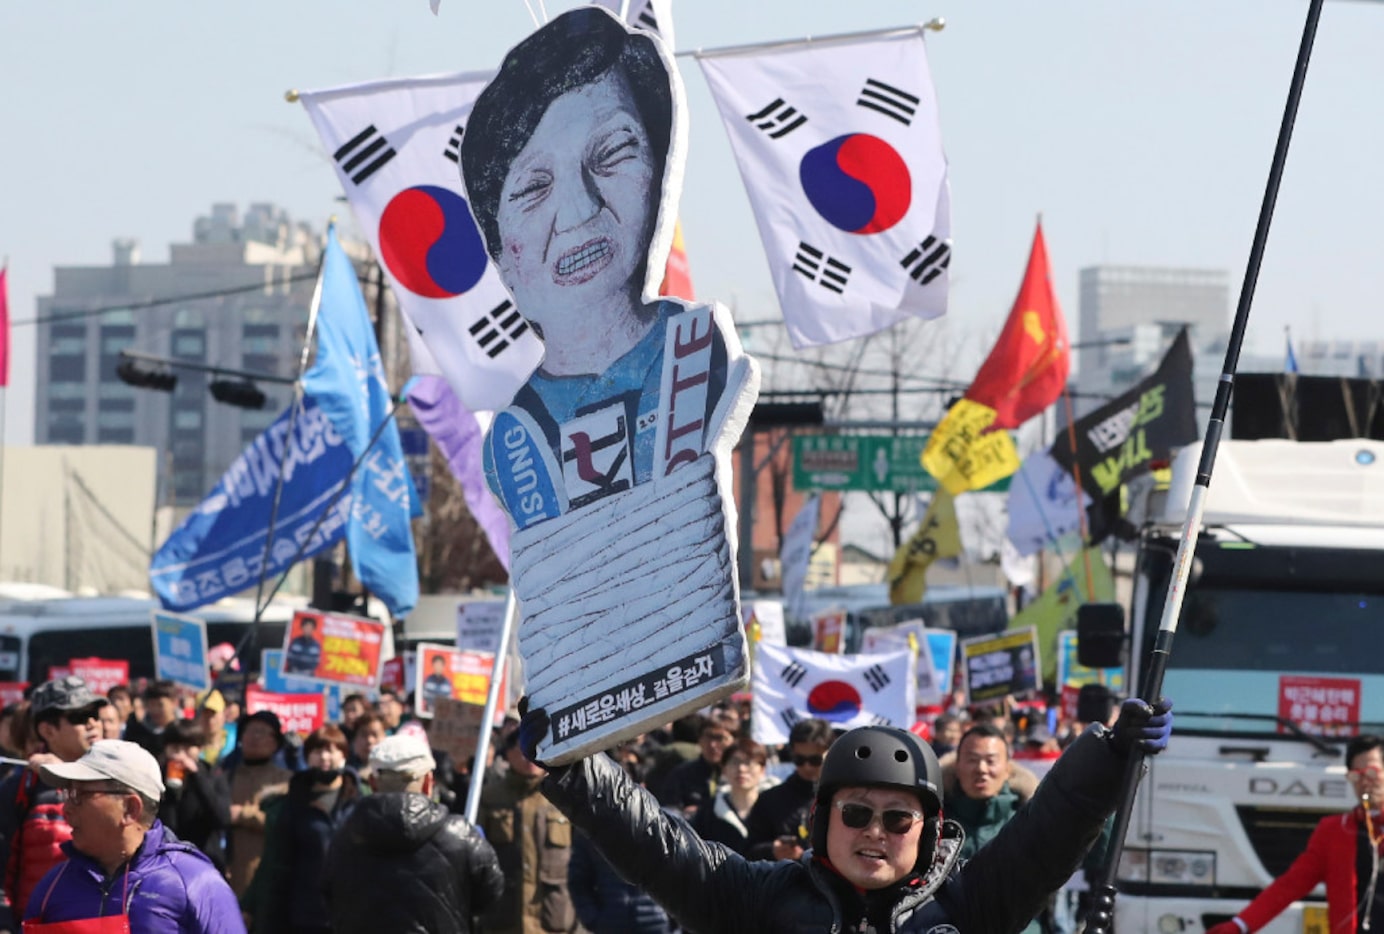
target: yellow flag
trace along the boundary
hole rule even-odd
[[[891,605],[920,602],[926,589],[926,572],[934,559],[960,556],[962,549],[953,495],[944,489],[937,491],[918,529],[912,537],[899,548],[892,560],[888,572]]]
[[[996,419],[997,410],[963,397],[952,406],[930,437],[921,459],[922,465],[953,495],[972,490],[982,489],[1016,472],[1020,464],[1016,449],[1008,432],[1000,430],[984,433]]]
[[[1086,573],[1087,561],[1081,552],[1076,553],[1063,574],[1040,595],[1011,618],[1009,629],[1035,627],[1046,679],[1050,681],[1055,677],[1057,635],[1062,629],[1076,629],[1077,608],[1088,602],[1109,602],[1115,599],[1114,580],[1099,548],[1092,548],[1088,550],[1091,575],[1089,592]]]

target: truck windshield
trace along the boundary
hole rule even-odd
[[[1179,727],[1218,733],[1292,735],[1292,725],[1277,722],[1280,718],[1318,735],[1352,735],[1364,724],[1376,731],[1384,721],[1384,577],[1376,568],[1360,566],[1361,575],[1352,574],[1355,553],[1341,552],[1342,561],[1331,563],[1325,549],[1234,548],[1204,543],[1197,549],[1203,572],[1187,589],[1163,691],[1177,702]],[[1164,607],[1170,561],[1148,560],[1145,659]]]

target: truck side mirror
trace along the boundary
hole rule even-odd
[[[1077,614],[1077,661],[1082,666],[1096,669],[1118,667],[1122,662],[1122,650],[1125,637],[1124,608],[1118,603],[1088,603],[1079,607]]]

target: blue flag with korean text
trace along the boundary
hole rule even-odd
[[[166,610],[187,611],[258,586],[261,574],[271,581],[294,563],[309,558],[342,539],[351,509],[351,497],[337,494],[354,461],[350,450],[322,408],[310,397],[305,397],[295,417],[292,404],[253,441],[229,467],[218,483],[159,548],[149,566],[151,585]],[[265,553],[271,513],[275,513],[274,542]],[[276,513],[272,505],[282,475],[282,488]]]
[[[355,575],[384,603],[395,618],[408,615],[418,598],[418,576],[411,521],[418,500],[404,459],[397,423],[390,417],[391,400],[377,343],[354,267],[342,249],[334,227],[329,229],[322,267],[316,359],[304,377],[304,391],[321,407],[359,464],[352,478],[351,511],[345,534]]]

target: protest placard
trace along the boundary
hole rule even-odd
[[[680,75],[669,50],[652,34],[632,29],[592,4],[556,16],[509,52],[495,78],[477,98],[459,148],[468,202],[513,303],[501,327],[541,333],[544,361],[490,424],[484,451],[487,485],[511,520],[511,578],[523,616],[517,631],[530,706],[545,709],[554,728],[538,742],[538,758],[560,765],[599,751],[740,691],[748,681],[748,650],[741,626],[732,545],[735,515],[729,456],[750,415],[758,389],[758,368],[745,353],[726,307],[662,297],[657,293],[672,240],[685,151],[685,114]],[[639,84],[650,93],[628,117],[657,137],[610,180],[608,196],[629,200],[618,236],[580,223],[551,237],[518,205],[499,210],[501,185],[521,148],[518,113],[531,111],[554,80],[570,81],[576,63],[613,44],[628,47],[641,63]],[[569,87],[575,110],[544,126],[561,155],[554,170],[561,179],[582,178],[589,121],[605,119],[606,98],[591,93],[600,79],[591,76]]]
[[[286,633],[281,674],[326,683],[338,683],[363,687],[375,687],[379,683],[381,652],[384,634],[384,624],[378,621],[341,615],[300,610],[296,612]]]
[[[787,644],[786,630],[783,603],[777,600],[760,600],[745,601],[742,605],[742,616],[747,634],[757,627],[758,641],[781,646]]]
[[[129,684],[129,662],[125,660],[107,659],[92,657],[70,659],[67,665],[49,667],[48,680],[74,675],[83,678],[92,691],[103,696],[113,687],[120,684]]]
[[[308,734],[325,723],[325,708],[323,694],[289,694],[266,691],[251,684],[246,691],[246,714],[252,714],[265,710],[271,711],[279,717],[283,731],[289,733]]]
[[[843,608],[835,607],[816,612],[811,616],[814,640],[814,650],[828,654],[842,654],[845,650],[847,611]]]
[[[440,698],[451,698],[468,704],[485,705],[495,658],[491,654],[457,649],[443,645],[422,643],[417,646],[418,659],[415,676],[415,715],[424,718],[432,718],[435,702]],[[502,673],[500,697],[504,698],[504,682]]]
[[[170,681],[196,692],[207,690],[211,687],[206,626],[205,620],[155,610],[150,613],[154,641],[156,678]]]
[[[457,632],[456,645],[458,649],[478,651],[494,654],[499,651],[506,603],[502,601],[470,601],[459,603],[457,615]]]
[[[382,662],[381,671],[380,688],[390,687],[402,693],[405,686],[405,659],[400,655]]]
[[[24,700],[25,691],[29,686],[29,682],[0,682],[0,706],[8,705],[12,703],[18,703]]]
[[[1042,685],[1039,663],[1036,627],[1027,627],[991,636],[976,637],[962,641],[963,668],[969,702],[973,704],[1002,698],[1008,695],[1018,696],[1038,691]]]
[[[484,717],[484,706],[455,700],[449,697],[438,697],[433,700],[433,721],[428,730],[429,742],[432,748],[447,752],[458,766],[467,762],[475,753]]]

